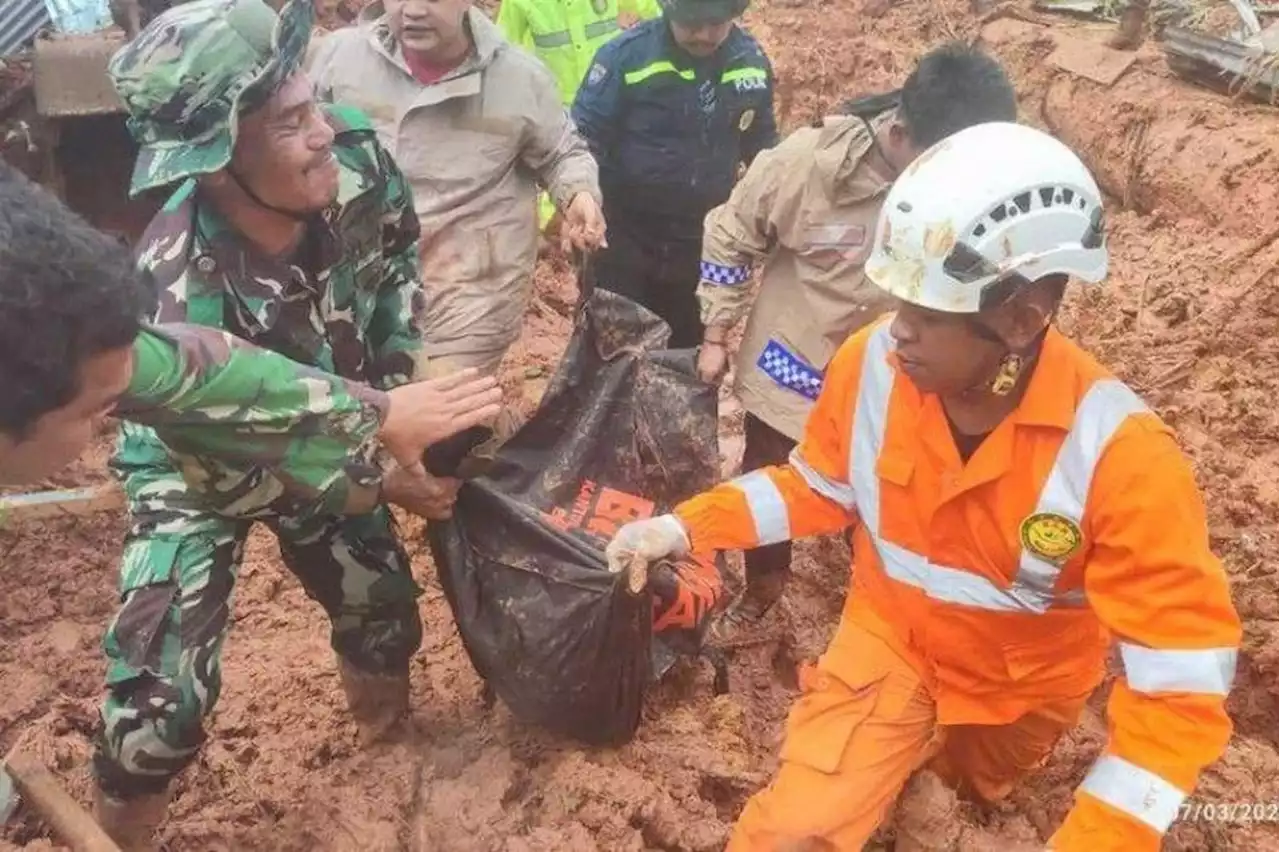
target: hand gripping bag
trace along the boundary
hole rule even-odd
[[[724,604],[723,564],[715,554],[697,554],[678,563],[654,566],[646,589],[633,595],[626,574],[608,573],[603,549],[621,523],[658,514],[720,480],[715,389],[696,378],[694,350],[667,350],[669,328],[661,319],[636,303],[607,291],[595,290],[584,299],[567,349],[536,411],[485,466],[484,473],[462,484],[452,519],[428,524],[428,543],[466,650],[486,685],[520,719],[590,744],[615,745],[630,739],[638,726],[646,689],[680,655],[699,655],[708,618]],[[460,457],[483,436],[478,433],[432,449],[426,464],[435,473],[453,473]],[[717,668],[716,690],[728,688],[722,659],[708,655]]]

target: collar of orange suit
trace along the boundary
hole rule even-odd
[[[908,383],[908,417],[911,422],[899,421],[901,427],[886,437],[877,471],[889,480],[905,484],[915,464],[922,460],[922,451],[943,467],[955,470],[952,483],[956,494],[999,477],[1010,469],[1014,455],[1015,434],[1021,426],[1040,427],[1070,431],[1075,415],[1076,383],[1079,379],[1078,365],[1072,362],[1081,354],[1057,330],[1050,326],[1026,392],[1017,407],[983,443],[968,464],[961,461],[942,409],[942,400],[933,394],[922,394]],[[896,368],[896,360],[890,353],[891,365]]]
[[[1069,365],[1071,355],[1068,342],[1056,328],[1051,326],[1045,335],[1041,350],[1025,393],[1018,406],[1008,418],[1014,423],[1021,425],[1054,427],[1066,431],[1070,429],[1074,419],[1076,395],[1073,388],[1063,385],[1074,380],[1076,373]],[[890,365],[898,369],[896,352],[891,351],[888,356]]]
[[[1067,432],[1073,424],[1080,371],[1076,360],[1083,354],[1051,327],[1045,336],[1040,354],[1024,395],[1017,408],[993,430],[967,462],[961,459],[946,420],[940,398],[934,394],[922,394],[907,382],[898,427],[887,434],[876,466],[877,474],[894,484],[905,485],[919,464],[947,471],[943,500],[948,500],[1007,474],[1013,466],[1018,435],[1024,428],[1050,428]]]

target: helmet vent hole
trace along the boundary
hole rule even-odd
[[[998,223],[1003,221],[1006,217],[1007,211],[1003,205],[990,210],[989,216],[993,221]]]
[[[1062,191],[1061,196],[1064,203],[1071,204],[1074,198],[1074,192],[1070,189],[1064,188]]]
[[[978,238],[983,236],[986,232],[986,225],[980,223],[974,227],[972,233],[973,237]]]
[[[1030,192],[1024,192],[1014,197],[1013,202],[1022,213],[1028,213],[1031,205],[1031,196]]]
[[[1046,187],[1039,190],[1039,194],[1041,201],[1041,206],[1048,209],[1054,202],[1054,189],[1051,187]]]
[[[909,202],[905,201],[900,201],[897,205],[898,210],[904,213],[911,213],[913,208]]]

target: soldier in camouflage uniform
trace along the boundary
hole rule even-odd
[[[46,478],[80,455],[109,414],[155,427],[166,444],[243,469],[258,469],[300,500],[336,506],[365,506],[374,504],[384,473],[372,462],[378,443],[410,473],[430,445],[495,415],[502,394],[493,379],[456,374],[442,379],[407,384],[385,392],[302,365],[217,330],[188,324],[144,325],[141,318],[154,310],[157,298],[149,278],[139,273],[127,251],[116,240],[96,230],[15,169],[0,163],[0,334],[0,388],[0,485],[24,485]]]
[[[421,345],[417,221],[405,180],[361,112],[318,105],[300,68],[312,26],[309,0],[289,2],[278,16],[260,0],[198,0],[166,11],[113,58],[108,69],[141,147],[131,189],[136,192],[182,182],[144,235],[137,256],[160,285],[158,320],[215,326],[304,363],[385,388],[407,382],[415,372]],[[248,530],[255,520],[267,524],[278,537],[284,562],[329,616],[344,690],[365,742],[377,737],[395,722],[408,706],[408,661],[420,644],[417,587],[385,506],[343,517],[334,503],[305,504],[259,473],[206,456],[143,427],[125,426],[112,468],[124,483],[132,516],[121,567],[122,606],[106,635],[108,695],[93,765],[99,788],[99,819],[122,846],[147,843],[166,808],[171,778],[193,759],[204,737],[202,721],[220,694],[219,659],[227,627],[230,599]],[[410,502],[421,494],[392,494],[388,478],[381,496],[391,502]]]

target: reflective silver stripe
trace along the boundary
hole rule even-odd
[[[849,456],[848,480],[854,487],[858,511],[867,530],[879,547],[879,520],[880,506],[879,479],[876,472],[877,461],[883,446],[889,399],[893,383],[893,372],[885,360],[892,348],[887,324],[883,324],[869,335],[863,361],[853,420],[852,446]]]
[[[773,544],[791,539],[787,506],[778,488],[764,471],[754,471],[732,480],[732,484],[739,488],[745,495],[756,530],[759,545]]]
[[[896,580],[920,589],[930,598],[940,602],[974,607],[995,611],[1018,612],[1042,612],[1020,597],[1016,589],[1001,589],[987,579],[971,572],[935,564],[916,553],[884,540],[876,536],[874,540],[886,574]]]
[[[853,487],[856,508],[876,548],[886,573],[900,582],[919,588],[935,600],[997,611],[1043,613],[1051,607],[1083,607],[1087,600],[1082,589],[1054,593],[1062,569],[1023,551],[1014,581],[1006,588],[969,571],[931,563],[926,557],[883,539],[880,534],[880,481],[875,469],[882,451],[894,372],[885,360],[893,346],[887,322],[869,333],[853,420],[848,478]],[[1096,463],[1122,423],[1130,415],[1147,409],[1140,399],[1118,380],[1098,380],[1084,396],[1040,495],[1036,512],[1055,512],[1077,520],[1082,519]]]
[[[1184,692],[1227,696],[1236,672],[1237,648],[1225,648],[1186,650],[1158,650],[1121,641],[1119,645],[1127,682],[1130,688],[1142,693],[1171,692]]]
[[[969,606],[993,611],[1041,614],[1047,610],[1046,602],[1038,595],[1028,594],[1026,589],[1013,584],[1007,590],[972,572],[933,563],[918,554],[875,536],[874,541],[886,574],[898,581],[921,589],[931,598],[940,602]],[[1055,602],[1059,605],[1074,603],[1072,596],[1062,596]]]
[[[1161,834],[1165,833],[1176,817],[1186,794],[1159,776],[1116,755],[1106,754],[1097,760],[1079,788],[1086,793],[1142,822]]]
[[[796,470],[813,491],[846,509],[853,509],[856,501],[856,496],[853,488],[847,484],[827,477],[810,466],[800,455],[797,449],[792,449],[788,461],[791,467]]]
[[[1117,380],[1103,379],[1095,382],[1080,401],[1070,430],[1060,449],[1042,489],[1035,511],[1039,513],[1055,513],[1078,521],[1083,518],[1090,486],[1097,462],[1125,418],[1148,409],[1136,394]],[[1053,591],[1062,567],[1045,561],[1024,548],[1014,584],[1023,588],[1027,597],[1038,596],[1046,608],[1052,601]]]
[[[535,47],[540,48],[547,49],[565,46],[572,44],[572,37],[568,30],[546,33],[534,33],[532,39]]]
[[[584,28],[584,34],[586,38],[590,39],[609,34],[621,30],[616,18],[611,18],[588,23]]]

